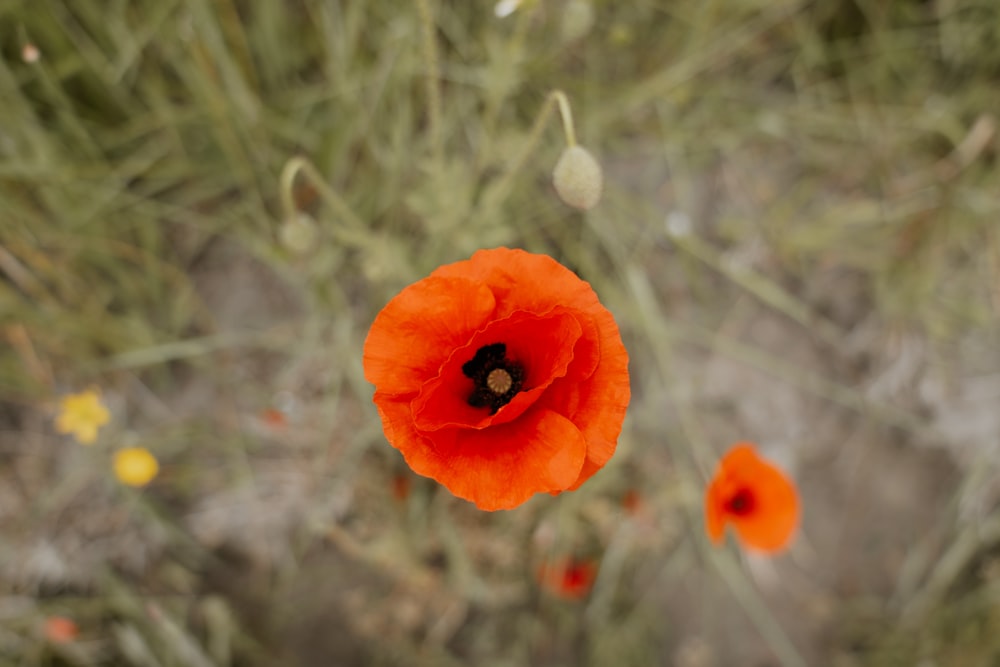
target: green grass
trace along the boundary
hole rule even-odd
[[[33,665],[536,664],[745,664],[746,656],[773,664],[986,664],[1000,653],[994,639],[998,542],[986,518],[996,505],[990,431],[1000,305],[1000,201],[996,189],[996,109],[1000,108],[1000,11],[990,0],[800,2],[535,0],[501,21],[488,3],[201,0],[117,3],[0,2],[0,488],[0,663]],[[403,504],[392,499],[391,480],[406,467],[384,440],[361,368],[361,345],[373,316],[399,289],[446,263],[499,244],[550,254],[588,279],[619,321],[632,358],[633,402],[616,459],[576,493],[534,500],[516,512],[483,515],[421,479]],[[773,445],[799,477],[807,507],[804,543],[776,565],[782,587],[733,551],[711,552],[701,530],[700,493],[719,453],[737,437]],[[554,89],[566,92],[579,141],[604,164],[606,191],[599,207],[585,214],[562,205],[549,182],[565,138],[547,99]],[[544,597],[532,579],[540,556],[568,550],[603,560],[590,601],[575,606]],[[82,448],[53,432],[57,398],[90,385],[101,387],[114,415],[95,448]],[[108,473],[110,451],[136,442],[154,450],[164,467],[147,490],[126,493]],[[886,455],[885,475],[914,499],[897,507],[876,474],[857,495],[886,501],[869,509],[851,504],[853,478]],[[40,637],[40,623],[55,613],[74,617],[84,633],[74,644],[53,647]],[[303,250],[282,243],[289,205],[313,239]],[[648,514],[623,520],[618,500],[630,487],[641,491]],[[289,424],[276,432],[258,417],[268,407],[284,408]],[[765,401],[787,392],[777,419]],[[21,56],[28,42],[41,52],[37,63]],[[283,172],[298,157],[306,171]]]

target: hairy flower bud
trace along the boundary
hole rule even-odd
[[[554,187],[562,201],[568,205],[586,211],[596,206],[600,199],[603,187],[603,176],[601,167],[592,154],[581,146],[575,145],[567,148],[562,154],[554,169],[553,176]]]
[[[588,34],[592,28],[595,20],[595,12],[590,0],[571,0],[566,3],[562,12],[560,24],[560,32],[563,42],[569,42],[581,38]]]
[[[296,255],[302,255],[313,249],[317,234],[315,221],[308,214],[300,213],[294,217],[286,220],[282,223],[279,233],[279,240],[283,247]]]

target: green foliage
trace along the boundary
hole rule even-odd
[[[855,369],[800,368],[777,353],[727,337],[727,320],[750,300],[846,358],[847,335],[869,321],[889,336],[912,331],[947,351],[973,332],[996,332],[1000,275],[1000,200],[996,187],[996,110],[1000,108],[1000,6],[990,0],[922,1],[678,0],[529,0],[503,20],[484,2],[430,2],[438,67],[428,60],[418,3],[332,0],[140,0],[129,2],[13,0],[0,4],[0,332],[0,397],[0,430],[36,434],[46,463],[15,474],[29,502],[5,551],[93,495],[97,514],[123,507],[149,525],[150,560],[177,565],[121,574],[100,570],[70,607],[103,634],[100,650],[80,655],[43,648],[23,618],[52,611],[45,605],[20,617],[16,641],[0,633],[0,657],[21,664],[267,664],[288,647],[272,634],[288,619],[268,617],[268,595],[295,611],[330,541],[382,587],[440,622],[405,626],[370,653],[388,664],[486,664],[650,662],[677,648],[682,632],[662,629],[643,587],[661,576],[640,560],[662,558],[665,573],[705,565],[696,546],[678,547],[672,530],[696,544],[697,503],[692,492],[712,455],[702,428],[718,416],[688,399],[703,372],[679,376],[692,352],[734,358],[876,425],[921,434],[930,426],[909,404],[878,404],[855,386]],[[628,483],[621,468],[595,480],[570,508],[541,503],[517,519],[471,518],[424,488],[401,510],[384,499],[389,467],[358,360],[368,323],[390,296],[438,266],[498,244],[549,253],[587,278],[620,320],[634,362],[634,425],[622,442],[658,472],[665,456],[681,470],[678,490],[656,496],[662,542],[644,551],[614,530],[606,499]],[[169,471],[160,496],[124,501],[101,485],[97,456],[74,458],[68,474],[45,431],[44,401],[93,382],[120,398],[118,437],[157,444]],[[313,470],[308,498],[285,533],[268,524],[246,541],[282,545],[262,559],[274,570],[238,572],[267,591],[214,591],[199,578],[219,559],[219,546],[184,522],[230,501],[240,488],[285,489],[270,474]],[[535,525],[581,523],[566,541],[622,545],[621,577],[597,590],[616,610],[595,623],[593,613],[538,601],[510,581],[531,576],[523,561]],[[551,172],[565,146],[554,115],[536,121],[556,88],[572,102],[578,138],[604,167],[604,197],[595,209],[584,214],[562,205],[551,186]],[[996,613],[961,600],[943,608],[931,637],[944,664],[962,664],[953,647],[973,640],[983,661],[996,660]],[[713,562],[773,654],[789,665],[800,659],[751,583],[729,560]],[[282,168],[297,155],[316,167],[320,183],[299,175],[288,189],[295,212],[309,215],[312,243],[282,245]],[[270,435],[247,423],[263,408],[294,393],[290,434]],[[841,310],[815,296],[825,275],[851,276],[856,297]],[[866,637],[855,665],[891,649]],[[349,598],[334,614],[339,621],[374,602]],[[343,632],[354,639],[387,620],[365,618]],[[469,530],[460,539],[440,526],[454,517]],[[897,618],[890,614],[879,632],[895,638]],[[344,498],[377,498],[362,512]],[[666,215],[691,224],[665,230]],[[34,63],[21,50],[30,43],[41,55]],[[331,537],[331,516],[349,527]],[[661,402],[678,411],[665,425]]]

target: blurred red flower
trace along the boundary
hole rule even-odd
[[[45,620],[43,628],[43,634],[46,639],[53,643],[68,643],[73,641],[79,636],[79,629],[76,623],[72,620],[68,618],[60,616],[51,616]]]
[[[565,557],[560,559],[544,563],[539,568],[537,574],[539,584],[550,593],[567,600],[580,600],[589,593],[596,578],[598,567],[593,561]]]
[[[706,493],[705,500],[706,531],[714,543],[722,543],[726,525],[732,525],[740,541],[747,547],[768,553],[777,553],[787,547],[797,530],[800,514],[799,497],[793,482],[775,466],[758,456],[752,443],[741,442],[735,444],[722,459]]]
[[[267,408],[261,411],[259,416],[264,425],[274,430],[279,430],[287,426],[288,422],[286,414],[281,409],[273,408]]]
[[[645,503],[640,493],[635,488],[629,488],[622,496],[620,502],[623,509],[630,515],[637,515],[643,510]]]
[[[590,285],[548,256],[501,248],[476,252],[471,259],[443,266],[394,297],[376,317],[365,343],[363,359],[366,378],[376,386],[374,398],[389,443],[399,450],[415,473],[434,478],[455,494],[486,510],[513,509],[538,492],[556,493],[577,488],[612,458],[630,397],[628,357],[612,314],[602,306]]]

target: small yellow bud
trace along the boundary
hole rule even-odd
[[[91,388],[79,393],[65,396],[61,401],[61,408],[56,420],[56,430],[60,433],[73,435],[79,443],[87,445],[92,444],[96,441],[99,428],[110,421],[110,413],[102,401],[99,390],[95,388]]]
[[[279,233],[279,238],[281,245],[294,254],[302,255],[312,250],[316,241],[317,231],[315,221],[307,214],[301,213],[293,218],[287,219],[282,223]]]
[[[568,205],[583,210],[591,209],[599,202],[603,187],[603,176],[601,167],[592,154],[581,146],[576,145],[567,148],[562,154],[554,169],[553,176],[554,187],[562,201]]]
[[[124,484],[135,487],[141,487],[146,485],[156,477],[159,471],[159,466],[158,462],[151,452],[144,448],[138,447],[131,447],[118,450],[114,455],[113,467],[116,477]]]

